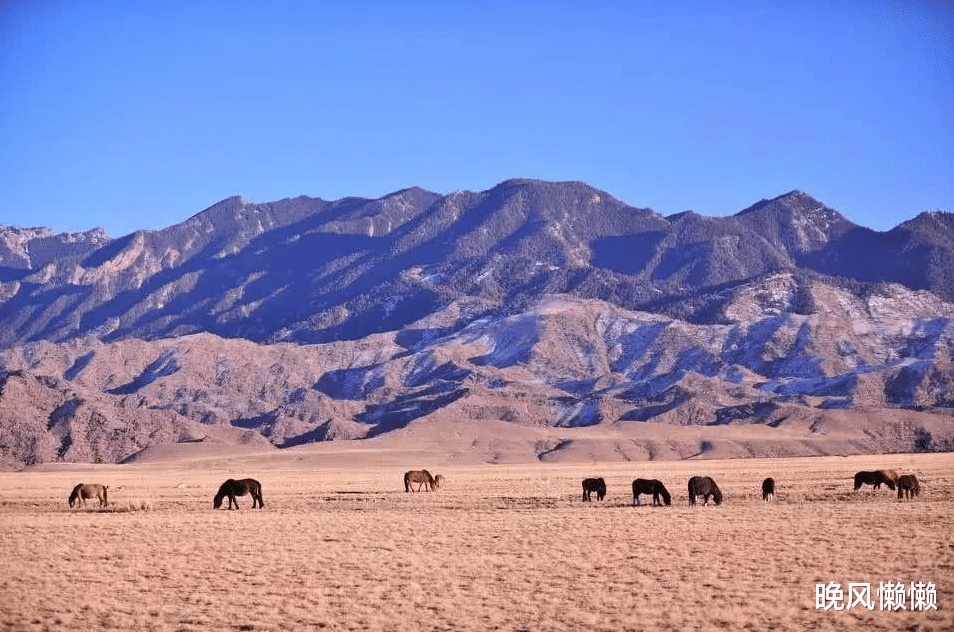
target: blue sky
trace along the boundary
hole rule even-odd
[[[331,200],[348,195],[375,197],[415,184],[444,194],[457,189],[482,190],[510,177],[586,181],[631,204],[668,214],[690,209],[706,215],[725,215],[792,189],[803,189],[858,223],[883,231],[927,209],[954,210],[954,2],[921,0],[805,2],[684,2],[513,2],[90,2],[59,0],[7,0],[0,4],[0,223],[75,231],[102,225],[114,237],[141,228],[167,227],[232,194],[263,202],[302,194]]]

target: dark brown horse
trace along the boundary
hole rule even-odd
[[[694,507],[697,496],[704,496],[704,506],[707,506],[711,495],[716,505],[720,505],[723,499],[721,491],[711,477],[705,476],[703,477],[695,476],[689,479],[688,486],[689,505]]]
[[[596,492],[598,500],[603,500],[606,493],[606,486],[603,478],[587,478],[582,481],[583,493],[583,501],[591,501],[591,493]]]
[[[406,492],[415,491],[420,491],[422,487],[426,486],[426,491],[436,490],[436,483],[434,477],[426,470],[415,470],[413,471],[407,471],[404,476],[404,484]],[[411,484],[418,484],[417,490],[412,490]]]
[[[99,502],[100,507],[107,507],[107,491],[108,487],[100,484],[90,484],[80,483],[75,486],[69,498],[69,505],[71,508],[76,504],[82,503],[83,508],[87,506],[86,500],[96,498]]]
[[[763,480],[762,487],[762,493],[763,501],[767,501],[774,498],[775,488],[775,482],[773,478],[769,477]]]
[[[910,499],[919,495],[920,491],[919,482],[916,476],[912,474],[910,475],[901,475],[898,479],[897,483],[898,491],[898,499],[900,500],[906,497]]]
[[[229,500],[228,509],[232,509],[234,504],[234,509],[240,509],[236,496],[243,496],[250,493],[253,499],[253,504],[252,508],[264,508],[261,485],[257,480],[248,478],[239,480],[231,479],[226,480],[220,487],[214,498],[214,509],[221,508],[223,499],[227,496]]]
[[[633,505],[638,506],[641,504],[639,498],[639,494],[652,494],[653,498],[653,505],[662,504],[671,505],[671,497],[668,491],[660,480],[650,479],[641,479],[639,478],[634,480],[632,484],[633,496]],[[660,503],[660,495],[663,499]]]
[[[857,472],[854,478],[854,491],[857,491],[864,484],[870,484],[876,489],[880,489],[881,484],[886,484],[891,491],[895,490],[898,477],[897,473],[893,470],[877,470],[875,471],[861,471]]]

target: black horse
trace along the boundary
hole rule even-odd
[[[767,501],[771,498],[774,499],[775,487],[775,482],[773,478],[769,477],[763,480],[762,487],[762,493],[763,501]]]
[[[231,510],[234,503],[235,509],[239,509],[239,505],[235,497],[250,494],[253,498],[253,504],[252,508],[263,508],[264,506],[262,495],[261,484],[256,480],[248,478],[239,480],[231,479],[226,480],[220,487],[214,498],[214,508],[217,509],[221,507],[223,498],[227,496],[229,500],[228,508]]]
[[[582,481],[583,493],[583,501],[590,501],[591,497],[590,496],[591,492],[596,492],[598,500],[603,500],[606,493],[606,486],[603,478],[587,478]]]
[[[711,495],[716,505],[721,504],[723,497],[721,492],[713,479],[707,476],[703,477],[695,476],[689,479],[688,488],[689,503],[690,507],[695,505],[696,496],[704,496],[704,505],[707,506]]]
[[[898,489],[898,499],[900,500],[906,497],[909,499],[918,496],[920,491],[919,482],[915,475],[911,474],[912,475],[901,475],[898,479],[897,485]]]
[[[870,484],[876,489],[880,488],[881,484],[885,484],[893,491],[896,485],[898,477],[897,473],[893,470],[878,470],[874,471],[858,471],[854,477],[854,491],[857,491],[864,484]]]
[[[662,504],[671,505],[671,497],[668,491],[660,480],[651,479],[635,479],[632,484],[633,496],[633,505],[638,506],[641,504],[639,498],[639,494],[652,494],[653,498],[653,505]],[[663,499],[660,503],[660,495]]]

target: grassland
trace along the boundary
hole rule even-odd
[[[954,454],[624,463],[435,466],[421,459],[401,464],[396,454],[300,452],[157,462],[136,465],[57,468],[0,475],[0,630],[691,630],[950,630],[954,626]],[[877,587],[881,581],[934,582],[937,592],[937,611],[880,611]],[[853,472],[880,466],[917,474],[922,483],[921,497],[900,503],[892,491],[851,491]],[[815,584],[871,582],[875,609],[816,610]],[[212,497],[222,479],[250,475],[262,481],[266,508],[252,511],[250,497],[241,498],[242,511],[212,510]],[[637,476],[662,479],[674,496],[671,507],[631,506],[630,481]],[[722,507],[687,507],[686,480],[694,474],[712,475],[727,496]],[[110,508],[68,509],[67,495],[80,481],[110,484]],[[447,486],[438,493],[405,494],[401,485],[403,470],[422,466],[447,476]],[[610,490],[604,502],[581,503],[580,479],[603,475]],[[765,476],[774,476],[778,486],[776,502],[762,503],[758,487]]]

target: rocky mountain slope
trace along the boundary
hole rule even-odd
[[[43,229],[0,228],[0,462],[9,466],[46,461],[117,461],[162,441],[201,441],[289,446],[316,440],[373,437],[429,423],[572,429],[610,427],[637,437],[649,425],[770,428],[786,441],[745,442],[742,454],[942,449],[954,440],[954,304],[954,215],[925,213],[885,234],[859,227],[800,191],[763,201],[728,218],[710,218],[688,212],[668,217],[632,207],[583,184],[514,180],[480,193],[435,194],[412,188],[376,200],[295,198],[262,205],[231,197],[175,227],[110,240],[100,231],[56,237]],[[705,454],[708,446],[654,442],[636,450],[645,458]],[[529,456],[554,459],[577,448],[547,431]]]
[[[57,460],[121,460],[150,445],[165,441],[269,442],[281,448],[315,440],[372,437],[420,423],[502,421],[515,425],[566,428],[612,426],[637,435],[645,422],[714,427],[760,424],[781,430],[786,441],[749,449],[752,454],[818,453],[819,448],[792,447],[790,431],[797,431],[798,441],[826,436],[836,418],[856,427],[854,439],[836,444],[839,451],[942,449],[954,439],[954,327],[952,306],[929,293],[891,285],[862,299],[840,287],[817,282],[806,291],[819,309],[809,316],[792,312],[797,283],[793,274],[783,273],[735,288],[726,298],[720,324],[693,324],[652,313],[627,310],[596,299],[551,294],[518,314],[481,317],[486,306],[470,299],[458,301],[399,331],[325,344],[258,343],[203,333],[154,341],[131,339],[106,344],[89,336],[64,343],[38,342],[5,351],[0,358],[5,369],[0,390],[0,449],[7,464]],[[568,448],[570,443],[542,441],[537,456]],[[702,450],[696,445],[668,449],[689,454]],[[904,411],[921,411],[916,420]],[[895,410],[888,418],[876,413]]]

